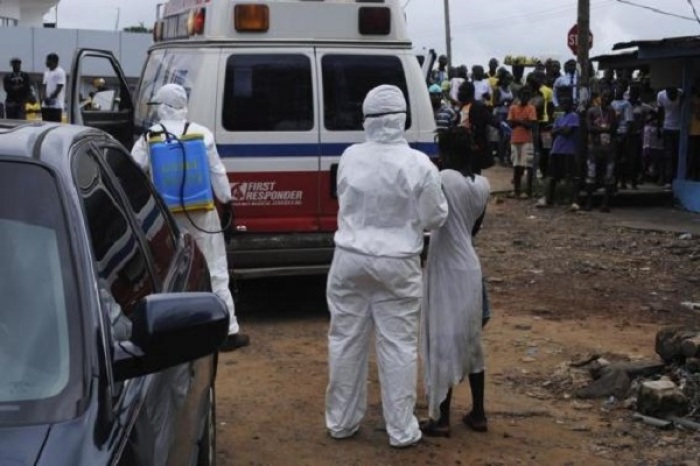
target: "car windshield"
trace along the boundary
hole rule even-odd
[[[79,325],[76,321],[79,304],[64,214],[56,181],[47,169],[36,164],[4,161],[0,160],[0,297],[0,421],[0,425],[53,422],[70,417],[80,393],[79,372],[82,358],[79,343]]]

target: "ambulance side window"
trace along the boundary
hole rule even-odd
[[[226,71],[222,120],[224,128],[229,131],[249,132],[276,131],[311,131],[314,127],[313,96],[311,65],[309,57],[301,55],[266,54],[264,55],[232,55],[228,58]]]
[[[410,104],[405,75],[401,60],[395,56],[363,55],[324,55],[322,59],[322,64],[324,107],[324,123],[326,129],[337,131],[363,131],[363,125],[362,104],[367,94],[372,88],[384,84],[395,85],[402,90],[406,98],[409,109],[407,116],[406,128],[410,128],[411,124]]]

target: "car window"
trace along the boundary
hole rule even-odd
[[[228,58],[226,71],[222,120],[225,129],[231,131],[248,131],[252,132],[273,131],[308,131],[314,129],[313,96],[311,62],[307,56],[301,55],[266,54],[262,55],[232,55]]]
[[[108,287],[116,302],[121,306],[124,313],[129,316],[138,302],[144,297],[156,291],[149,272],[146,258],[140,247],[138,238],[132,227],[115,191],[109,184],[109,180],[91,151],[85,150],[76,155],[73,168],[75,180],[80,194],[90,235],[93,258],[96,264],[98,276]]]
[[[57,422],[69,412],[74,412],[82,392],[80,380],[82,357],[80,314],[81,309],[66,220],[56,180],[45,168],[33,164],[0,161],[0,295],[2,299],[0,306],[0,425],[47,422]]]
[[[107,147],[102,149],[106,160],[109,167],[118,180],[139,225],[147,241],[147,246],[153,259],[155,277],[159,284],[163,284],[169,270],[171,261],[174,257],[176,250],[176,235],[162,205],[142,170],[134,163],[130,156],[121,150],[113,147]]]
[[[119,77],[111,62],[106,57],[86,55],[80,62],[77,85],[80,110],[83,114],[87,112],[115,112],[121,108],[123,91]]]
[[[395,56],[365,55],[324,55],[322,59],[322,72],[324,107],[324,124],[326,129],[337,131],[363,131],[363,119],[362,104],[368,92],[375,87],[384,84],[394,85],[400,88],[403,92],[409,108],[407,115],[406,128],[410,128],[411,124],[410,104],[405,75],[401,60]]]

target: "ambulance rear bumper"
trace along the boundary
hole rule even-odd
[[[276,276],[318,275],[327,273],[333,257],[334,245],[332,232],[325,233],[250,234],[246,233],[234,236],[228,245],[228,261],[232,274],[237,278],[260,278]]]
[[[228,260],[230,271],[236,279],[249,279],[279,276],[298,276],[325,275],[329,270],[334,250],[333,233],[292,233],[290,234],[242,234],[234,237],[228,245]],[[427,251],[430,238],[430,233],[424,233],[424,246],[421,257],[423,263],[427,257]]]

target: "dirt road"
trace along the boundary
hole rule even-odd
[[[681,308],[680,301],[699,301],[700,239],[679,239],[678,233],[645,232],[613,226],[614,214],[572,214],[558,208],[539,212],[529,202],[509,201],[490,204],[486,224],[477,242],[485,272],[488,276],[495,315],[485,334],[487,357],[487,409],[490,431],[486,434],[471,433],[458,422],[470,403],[468,384],[460,385],[455,394],[452,439],[427,439],[417,447],[401,451],[390,449],[382,425],[376,367],[370,369],[368,414],[358,437],[340,443],[327,437],[324,427],[324,392],[327,379],[326,335],[328,322],[323,279],[316,278],[255,281],[241,285],[240,320],[254,343],[248,348],[222,357],[218,382],[219,462],[223,465],[616,465],[698,465],[700,436],[687,432],[658,430],[635,422],[621,400],[577,401],[572,393],[585,382],[567,373],[568,362],[596,352],[612,360],[654,358],[654,335],[661,325],[699,319]],[[426,409],[420,383],[418,416],[425,417]]]

